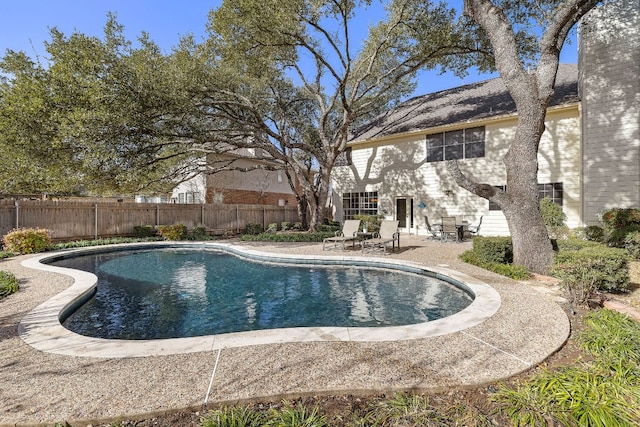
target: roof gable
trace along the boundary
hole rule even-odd
[[[409,99],[395,108],[379,116],[367,124],[357,129],[353,134],[352,141],[361,141],[427,129],[438,126],[461,123],[498,116],[517,114],[515,104],[500,77],[491,79]],[[558,70],[554,97],[550,102],[549,106],[556,106],[578,102],[578,70],[576,64],[561,64]]]

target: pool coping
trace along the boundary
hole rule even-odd
[[[308,255],[264,252],[227,243],[211,242],[152,242],[105,246],[51,252],[23,260],[22,265],[29,268],[68,275],[73,278],[73,285],[47,300],[26,314],[18,326],[18,334],[24,342],[38,350],[59,355],[105,358],[124,358],[173,355],[258,345],[300,342],[387,342],[422,339],[455,333],[477,326],[493,316],[501,306],[500,294],[488,284],[463,273],[441,267],[428,267],[414,262],[397,259],[366,258],[347,255]],[[92,253],[116,250],[146,249],[156,247],[186,247],[220,249],[239,255],[270,262],[286,262],[300,264],[348,265],[388,268],[418,272],[446,280],[471,292],[475,300],[466,308],[452,316],[414,325],[372,328],[328,327],[288,328],[242,332],[196,337],[149,340],[112,340],[88,337],[69,331],[60,324],[60,316],[92,292],[97,280],[96,276],[88,272],[42,264],[41,261],[84,253]]]

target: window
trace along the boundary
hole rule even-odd
[[[350,166],[352,163],[352,149],[351,147],[347,147],[336,159],[334,165],[335,166]]]
[[[485,141],[485,127],[476,127],[474,128],[464,129],[427,135],[426,140],[427,162],[434,162],[448,160],[470,158],[484,157]]]
[[[344,219],[353,219],[357,215],[378,215],[378,191],[373,192],[361,192],[343,193],[343,203]]]
[[[538,184],[538,194],[539,200],[543,199],[544,197],[548,197],[555,203],[563,207],[563,183],[550,183]],[[501,210],[498,205],[490,201],[489,204],[489,211]],[[495,187],[504,191],[507,189],[505,185],[500,186],[495,186]]]
[[[181,204],[198,204],[202,203],[201,193],[197,192],[188,192],[186,193],[179,193],[178,196],[177,202]]]
[[[563,183],[547,183],[545,184],[538,184],[539,200],[543,199],[544,197],[548,197],[555,203],[563,207]]]

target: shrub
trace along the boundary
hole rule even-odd
[[[193,229],[189,231],[187,238],[190,240],[205,240],[209,238],[205,227],[194,227]]]
[[[460,255],[460,259],[468,263],[510,278],[517,280],[525,280],[531,277],[530,272],[523,266],[511,264],[504,264],[493,262],[489,262],[480,258],[473,250],[466,251]]]
[[[284,234],[266,233],[255,235],[242,235],[242,241],[256,241],[279,242],[322,242],[325,238],[334,236],[334,232],[325,232],[307,233],[301,232],[303,233],[288,233]]]
[[[625,238],[628,234],[636,231],[640,231],[640,209],[624,208],[614,208],[603,213],[602,218],[605,228],[606,241],[610,246],[619,247],[623,247]]]
[[[291,223],[286,221],[283,221],[281,224],[281,229],[282,231],[286,231],[290,229],[291,227]]]
[[[569,238],[556,241],[556,246],[555,250],[561,252],[572,251],[576,251],[581,250],[587,248],[592,248],[594,247],[601,248],[604,246],[602,244],[594,241],[583,240],[576,238]]]
[[[251,406],[238,406],[228,407],[226,406],[222,408],[210,411],[207,415],[203,417],[199,425],[201,427],[264,427],[267,420],[265,415],[257,411],[252,410]]]
[[[640,260],[640,232],[637,231],[630,233],[625,237],[624,242],[624,246],[631,258]]]
[[[304,228],[303,227],[301,222],[295,222],[293,226],[293,229],[296,230],[300,231]]]
[[[137,238],[141,238],[154,237],[158,235],[158,232],[154,226],[150,225],[142,225],[138,226],[134,226],[134,236]]]
[[[478,258],[482,261],[490,263],[509,264],[513,263],[513,250],[511,237],[481,237],[479,236],[473,239],[473,251]]]
[[[336,233],[334,232],[340,230],[340,226],[339,222],[334,224],[326,224],[318,225],[317,227],[317,231],[320,232],[325,232]]]
[[[270,408],[267,415],[269,420],[265,423],[266,426],[283,427],[324,427],[328,426],[326,415],[322,414],[317,406],[310,409],[301,403],[294,405],[285,400],[281,408],[274,407]]]
[[[12,273],[4,271],[0,271],[0,299],[1,299],[9,295],[18,291],[19,287],[18,283],[18,279]]]
[[[271,223],[269,224],[268,225],[267,230],[264,232],[269,233],[276,233],[278,230],[278,224],[276,223]]]
[[[640,323],[627,315],[609,309],[601,309],[589,312],[585,316],[584,321],[586,328],[578,334],[577,341],[581,349],[585,350],[607,362],[618,361],[634,366],[640,366]]]
[[[590,300],[594,299],[599,288],[600,277],[591,271],[597,266],[598,262],[590,259],[583,259],[573,263],[563,264],[555,266],[552,270],[552,274],[556,277],[561,278],[564,291],[570,303],[578,305],[587,305]]]
[[[157,241],[163,239],[156,235],[155,237],[137,238],[117,237],[93,240],[83,240],[57,243],[50,245],[50,250],[56,250],[104,245],[114,244],[133,243],[140,242]]]
[[[186,238],[187,234],[187,229],[185,225],[181,224],[175,224],[173,225],[164,225],[158,227],[159,234],[166,240],[182,240]]]
[[[640,351],[640,328],[637,323],[624,315],[607,310],[600,310],[586,314],[585,321],[586,329],[577,336],[581,348],[594,355],[594,360],[577,366],[561,368],[553,372],[544,371],[525,382],[517,384],[514,389],[503,384],[491,398],[500,405],[503,412],[518,426],[532,425],[539,426],[553,425],[574,426],[623,426],[640,425],[640,395],[638,391]]]
[[[605,232],[603,228],[599,226],[588,226],[586,227],[585,228],[585,239],[596,242],[604,242],[605,236]]]
[[[580,250],[566,251],[561,251],[556,255],[555,264],[552,268],[552,274],[567,283],[577,283],[584,281],[594,284],[599,290],[615,292],[623,292],[628,291],[630,279],[628,265],[628,256],[625,250],[605,247],[601,245],[596,247],[586,247]]]
[[[28,254],[41,252],[47,249],[51,243],[50,230],[35,228],[25,228],[23,229],[17,229],[10,232],[4,236],[3,241],[4,247],[7,251],[20,254]]]
[[[245,234],[254,235],[256,235],[262,232],[262,225],[261,225],[257,223],[247,223],[245,229]]]
[[[341,229],[341,225],[338,221],[334,221],[327,218],[326,217],[323,224],[318,224],[316,228],[317,228],[317,231],[322,232],[333,232],[337,231]]]
[[[630,208],[615,208],[604,212],[602,215],[602,221],[605,225],[605,228],[610,228],[614,229],[627,227],[628,225],[640,224],[640,209]]]
[[[550,237],[555,238],[566,236],[569,231],[565,224],[566,216],[561,206],[553,202],[549,197],[545,197],[540,202],[540,209],[541,215],[550,236]]]

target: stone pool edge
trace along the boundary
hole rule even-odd
[[[258,251],[228,243],[206,242],[154,242],[104,246],[52,252],[26,259],[21,264],[26,267],[71,276],[74,282],[70,287],[41,304],[24,316],[18,327],[18,333],[22,340],[35,349],[50,353],[72,356],[110,358],[143,357],[182,354],[256,345],[299,342],[337,341],[350,342],[382,342],[421,339],[454,333],[476,326],[493,316],[500,309],[501,301],[499,293],[489,285],[463,273],[440,267],[426,267],[414,262],[395,259],[365,259],[361,257],[345,255],[296,255]],[[414,325],[372,328],[321,327],[272,329],[196,337],[152,340],[111,340],[86,337],[69,331],[60,324],[59,316],[81,299],[92,292],[97,279],[92,273],[43,264],[39,261],[78,254],[119,250],[155,248],[153,247],[179,247],[208,248],[225,250],[239,255],[271,262],[277,261],[304,264],[328,264],[339,265],[346,262],[352,265],[402,269],[418,270],[465,288],[474,295],[474,301],[462,311],[442,319]]]

